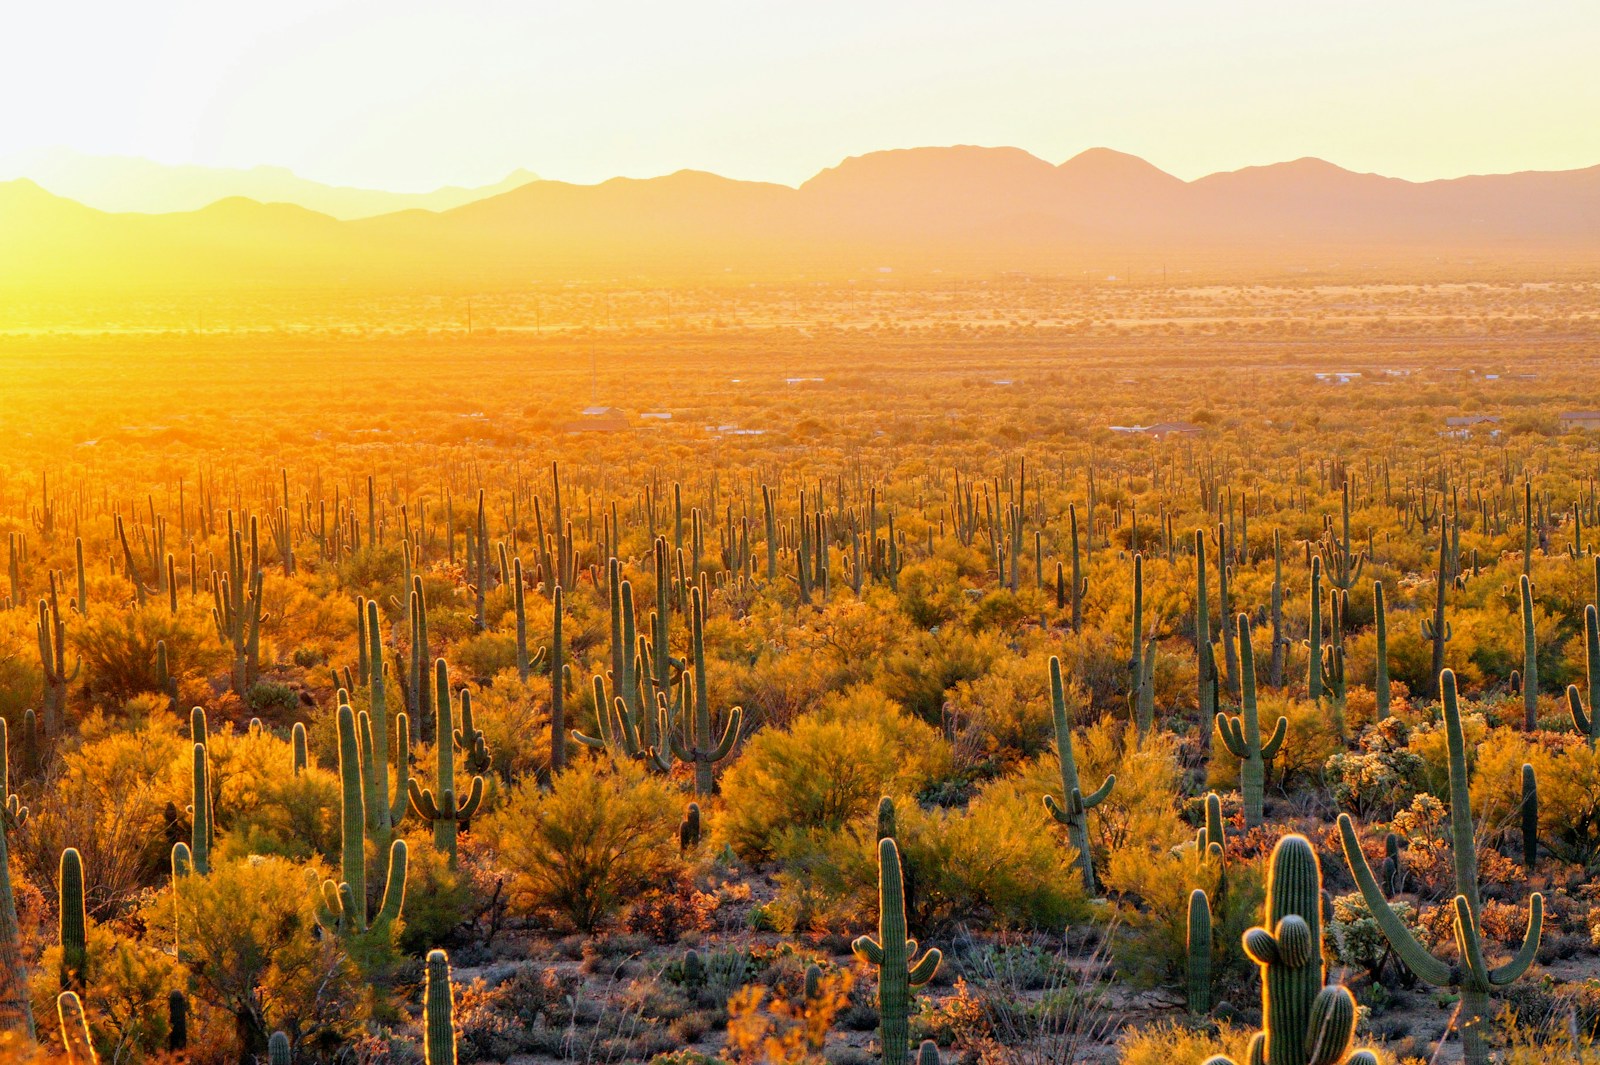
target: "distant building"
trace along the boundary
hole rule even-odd
[[[671,421],[673,415],[669,412],[652,411],[654,412],[643,412],[638,416],[643,420]]]
[[[1314,375],[1318,383],[1329,384],[1348,384],[1362,376],[1361,372],[1319,372]]]
[[[1497,424],[1502,420],[1499,416],[1472,415],[1464,416],[1446,417],[1444,435],[1463,440],[1473,435],[1485,426]],[[1489,436],[1498,436],[1499,429],[1489,430]]]
[[[630,425],[625,415],[618,409],[606,406],[592,406],[583,408],[578,419],[566,423],[562,428],[566,433],[599,432],[615,432],[629,429]]]
[[[1600,429],[1600,411],[1573,411],[1563,413],[1559,415],[1561,426],[1564,430],[1595,430]]]
[[[1186,436],[1199,434],[1204,431],[1202,426],[1185,422],[1163,422],[1150,425],[1109,426],[1110,431],[1148,436],[1154,439],[1161,440],[1169,436]]]

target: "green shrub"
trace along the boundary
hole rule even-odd
[[[582,931],[591,931],[618,912],[629,897],[680,867],[677,833],[682,804],[680,797],[660,780],[632,763],[620,763],[610,770],[602,769],[595,759],[583,759],[557,777],[548,791],[542,791],[530,780],[513,790],[508,800],[484,825],[485,835],[493,841],[505,867],[513,873],[508,898],[522,912],[559,917]]]

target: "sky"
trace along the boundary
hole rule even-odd
[[[82,152],[221,166],[282,165],[320,181],[401,190],[488,183],[521,166],[547,177],[582,182],[694,169],[793,185],[849,156],[886,148],[964,143],[1019,146],[1055,163],[1096,145],[1134,153],[1181,177],[1313,155],[1356,169],[1415,179],[1526,169],[1565,169],[1600,164],[1600,3],[1595,0],[1344,0],[1341,4],[1255,0],[990,0],[986,2],[638,0],[380,0],[138,0],[66,0],[9,6],[0,29],[0,159],[62,145]]]

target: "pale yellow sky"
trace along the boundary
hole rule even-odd
[[[1347,0],[1341,4],[1252,0],[992,0],[976,3],[576,0],[458,0],[452,2],[301,0],[246,4],[216,0],[96,0],[11,6],[0,39],[0,159],[50,146],[214,165],[280,164],[322,181],[402,189],[489,182],[523,165],[547,177],[589,182],[620,174],[648,176],[687,167],[794,184],[847,156],[888,147],[961,143],[1020,146],[1054,162],[1101,144],[1137,154],[1182,177],[1314,154],[1348,167],[1417,179],[1519,169],[1567,169],[1600,163],[1600,0]]]

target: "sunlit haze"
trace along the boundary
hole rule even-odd
[[[572,3],[289,0],[268,5],[166,0],[95,3],[18,5],[8,12],[0,53],[0,160],[61,145],[85,152],[224,166],[281,165],[322,181],[406,190],[495,181],[517,167],[579,183],[692,168],[795,185],[845,157],[885,148],[934,144],[1016,145],[1055,163],[1097,144],[1136,154],[1182,178],[1313,154],[1356,170],[1420,179],[1484,172],[1573,168],[1600,163],[1600,83],[1592,67],[1600,45],[1600,9],[1592,1],[1366,0],[1334,6],[1239,0],[1205,3],[1002,0],[982,4],[645,2]]]

